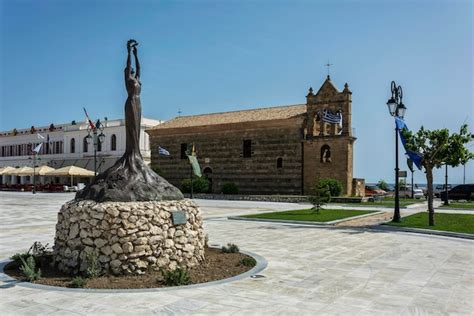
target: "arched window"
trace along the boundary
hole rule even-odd
[[[83,142],[83,152],[88,152],[88,146],[87,137],[84,137]]]
[[[323,145],[321,148],[321,161],[322,163],[326,163],[331,162],[331,150],[329,145]]]
[[[102,142],[99,140],[98,139],[97,146],[97,151],[100,152],[102,151]]]
[[[114,151],[118,150],[116,148],[116,136],[114,133],[111,137],[111,151]]]
[[[277,168],[280,169],[283,167],[283,160],[281,157],[277,159]]]
[[[72,138],[70,144],[70,153],[75,153],[75,140],[76,139]]]

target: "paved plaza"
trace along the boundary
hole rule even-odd
[[[60,314],[127,314],[132,315],[155,314],[229,314],[304,315],[327,314],[356,315],[445,315],[450,314],[473,315],[474,287],[474,242],[470,240],[387,231],[378,231],[357,227],[334,227],[326,228],[279,224],[227,220],[226,216],[280,210],[301,209],[303,205],[284,203],[197,200],[202,209],[210,244],[236,243],[241,249],[261,255],[268,261],[268,267],[260,273],[266,278],[255,279],[249,278],[229,283],[189,289],[174,289],[132,293],[95,293],[33,289],[0,281],[0,310],[2,315],[19,314]],[[34,241],[53,244],[57,213],[62,203],[73,198],[74,194],[41,194],[0,192],[0,259],[5,259],[17,252],[26,250]],[[402,214],[417,212],[416,208],[403,209]]]

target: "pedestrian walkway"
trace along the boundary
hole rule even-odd
[[[472,315],[474,286],[474,241],[468,240],[393,232],[375,231],[358,227],[340,228],[326,228],[224,220],[228,214],[239,215],[278,209],[299,209],[302,205],[288,204],[271,205],[259,202],[198,201],[205,218],[204,227],[209,236],[209,244],[223,245],[229,242],[237,244],[240,248],[263,256],[268,262],[268,267],[261,272],[264,278],[248,278],[230,283],[199,288],[139,293],[92,293],[49,291],[16,286],[0,282],[0,310],[2,315],[23,314],[83,315],[124,314],[136,315],[167,314],[303,315],[330,314],[352,315],[449,314]],[[20,250],[25,250],[36,240],[53,244],[55,222],[60,205],[73,196],[65,194],[0,193],[0,257],[5,258]]]

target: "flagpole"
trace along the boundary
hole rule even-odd
[[[33,157],[33,186],[32,193],[35,194],[36,194],[36,179],[35,174],[36,158],[36,154],[37,156],[36,152],[34,152]]]
[[[190,194],[190,198],[193,199],[193,169],[192,164],[190,165],[191,169],[190,167],[191,173],[191,185]]]

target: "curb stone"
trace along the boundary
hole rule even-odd
[[[341,219],[332,221],[324,222],[305,221],[291,220],[270,219],[256,218],[249,218],[241,216],[231,216],[226,219],[233,220],[253,221],[260,222],[267,222],[282,223],[297,224],[301,224],[317,226],[331,226],[340,223],[353,220],[385,213],[381,211],[375,211],[370,213]]]

